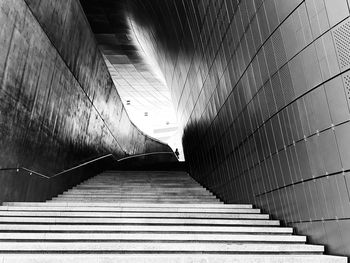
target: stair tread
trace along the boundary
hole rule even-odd
[[[219,225],[212,226],[190,225],[129,225],[125,224],[113,225],[81,224],[78,225],[74,224],[36,224],[34,229],[32,224],[19,224],[5,223],[0,225],[0,231],[9,230],[14,231],[18,231],[22,230],[25,231],[29,230],[42,231],[90,231],[90,232],[95,231],[134,232],[142,231],[143,232],[205,232],[228,233],[273,233],[271,234],[280,233],[285,233],[290,234],[294,231],[290,227],[268,226],[217,226]]]
[[[52,205],[57,206],[94,206],[99,207],[97,206],[104,207],[141,207],[139,206],[146,207],[167,207],[171,208],[184,207],[190,207],[197,208],[201,207],[206,208],[252,208],[252,205],[225,204],[220,203],[216,204],[209,203],[207,204],[194,204],[190,203],[184,204],[157,204],[151,203],[137,204],[128,202],[118,203],[90,202],[66,202],[62,201],[62,202],[49,203],[45,202],[4,202],[3,205],[7,205],[9,206],[13,205],[38,206],[48,206]]]
[[[175,233],[169,233],[165,235],[162,233],[110,233],[50,233],[47,232],[43,233],[25,233],[21,232],[1,233],[0,231],[0,240],[34,240],[111,240],[178,240],[183,241],[187,240],[192,241],[226,241],[247,242],[251,241],[268,242],[306,242],[306,236],[286,235],[272,235],[254,234],[256,235],[248,234],[220,234],[216,233],[208,234],[201,234],[197,233],[195,234],[181,233],[183,234]]]
[[[208,225],[266,225],[275,226],[279,225],[279,221],[275,220],[253,219],[199,219],[195,218],[191,219],[185,218],[123,218],[95,218],[55,217],[14,217],[0,217],[0,223],[7,222],[15,222],[22,223],[31,222],[36,224],[41,223],[79,223],[112,224],[185,224]]]
[[[186,213],[223,213],[227,214],[248,213],[257,214],[261,212],[260,209],[246,208],[237,209],[235,208],[190,208],[182,207],[184,208],[174,207],[175,208],[167,207],[112,207],[90,207],[68,206],[8,206],[0,206],[0,211],[70,211],[99,212],[97,211],[106,212],[162,212],[171,213],[175,212],[177,213],[181,212]]]
[[[143,212],[144,213],[136,212],[131,213],[125,212],[66,212],[62,211],[58,212],[54,212],[46,211],[38,212],[8,211],[0,211],[0,216],[25,216],[38,217],[42,216],[49,217],[102,217],[148,217],[167,218],[190,218],[194,217],[199,218],[219,218],[223,219],[238,218],[264,219],[269,219],[269,215],[263,214],[220,214],[198,213],[178,213],[174,212],[170,213],[159,213],[155,212],[151,213]]]
[[[59,254],[52,253],[48,254],[22,254],[18,255],[10,254],[0,254],[0,261],[4,263],[17,263],[21,262],[30,263],[35,263],[39,262],[46,263],[55,263],[70,262],[81,263],[110,262],[118,262],[129,263],[133,262],[154,263],[162,263],[166,262],[171,263],[188,262],[189,257],[193,263],[207,263],[211,262],[222,263],[282,263],[296,263],[294,262],[303,263],[317,262],[320,263],[347,263],[347,258],[345,257],[330,256],[326,255],[292,255],[270,254],[269,255],[256,253],[252,254],[238,254],[232,255],[214,254],[216,255],[202,253],[200,254],[188,254],[176,253],[171,254],[167,253],[147,254],[141,253],[135,254],[100,254],[96,255],[92,254]]]
[[[251,243],[211,243],[195,242],[191,243],[185,242],[133,242],[82,242],[77,241],[75,242],[1,242],[0,251],[21,251],[25,250],[34,251],[44,251],[48,250],[57,251],[190,251],[202,251],[225,252],[276,252],[324,252],[324,247],[316,245],[296,244],[287,243],[289,244]]]

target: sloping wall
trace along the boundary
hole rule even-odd
[[[130,121],[110,77],[78,0],[47,0],[43,1],[31,0],[1,0],[0,6],[0,168],[23,166],[45,174],[52,174],[91,158],[112,152],[116,157],[153,151],[170,151],[169,147],[146,136],[137,129]]]
[[[349,3],[345,0],[225,0],[159,1],[134,0],[130,5],[130,19],[140,37],[157,58],[171,89],[178,115],[184,127],[183,141],[186,159],[191,169],[192,176],[228,203],[253,203],[289,225],[297,227],[299,232],[311,236],[310,241],[326,245],[330,253],[350,256],[350,203],[349,198],[350,176],[350,114],[349,110],[350,78],[350,51],[349,40],[350,30]]]

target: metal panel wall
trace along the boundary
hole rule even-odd
[[[135,0],[132,9],[135,17],[143,17],[140,34],[149,34],[151,29],[153,41],[143,45],[157,45],[157,53],[151,54],[157,57],[164,72],[173,72],[165,76],[172,91],[178,115],[184,127],[183,143],[186,157],[194,177],[226,202],[233,203],[252,203],[281,219],[288,225],[296,226],[301,233],[311,235],[311,240],[328,246],[329,252],[350,256],[350,207],[348,186],[350,182],[350,113],[349,109],[350,97],[350,29],[349,6],[347,0],[264,0],[152,1],[152,9],[143,9],[141,1]],[[160,14],[172,23],[153,23]],[[170,38],[173,33],[177,38]]]
[[[151,151],[170,151],[169,147],[146,136],[135,127],[129,119],[109,74],[78,0],[60,1],[0,0],[0,150],[0,168],[25,167],[47,174],[58,172],[78,164],[85,160],[112,152],[117,157],[123,157],[127,154],[141,153]],[[2,176],[1,191],[12,191],[13,188],[3,189],[13,181],[18,185],[26,181],[18,182],[15,176],[8,179]]]

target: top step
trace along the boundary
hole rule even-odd
[[[88,207],[92,206],[97,207],[167,207],[180,208],[184,207],[189,208],[189,207],[198,208],[221,208],[225,209],[229,208],[238,209],[242,208],[243,209],[249,209],[254,207],[250,204],[223,204],[219,203],[197,204],[184,204],[174,203],[168,204],[164,203],[160,204],[150,203],[129,203],[125,202],[121,203],[113,202],[114,203],[96,202],[57,202],[53,203],[39,202],[4,202],[3,205],[6,206],[53,206],[57,207],[62,206],[73,206]]]

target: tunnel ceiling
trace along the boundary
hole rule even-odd
[[[141,130],[154,137],[171,144],[174,139],[174,135],[177,130],[177,123],[171,100],[170,92],[162,79],[154,71],[151,64],[147,60],[143,51],[134,43],[137,43],[133,37],[126,15],[126,5],[124,0],[119,1],[111,0],[83,0],[81,4],[103,54],[110,73],[131,119]]]
[[[101,49],[109,52],[105,55],[112,55],[127,56],[130,61],[134,63],[144,63],[143,59],[137,48],[132,41],[129,34],[129,30],[125,14],[124,0],[120,1],[107,0],[103,1],[93,0],[89,0],[81,2],[92,29],[96,36]]]

